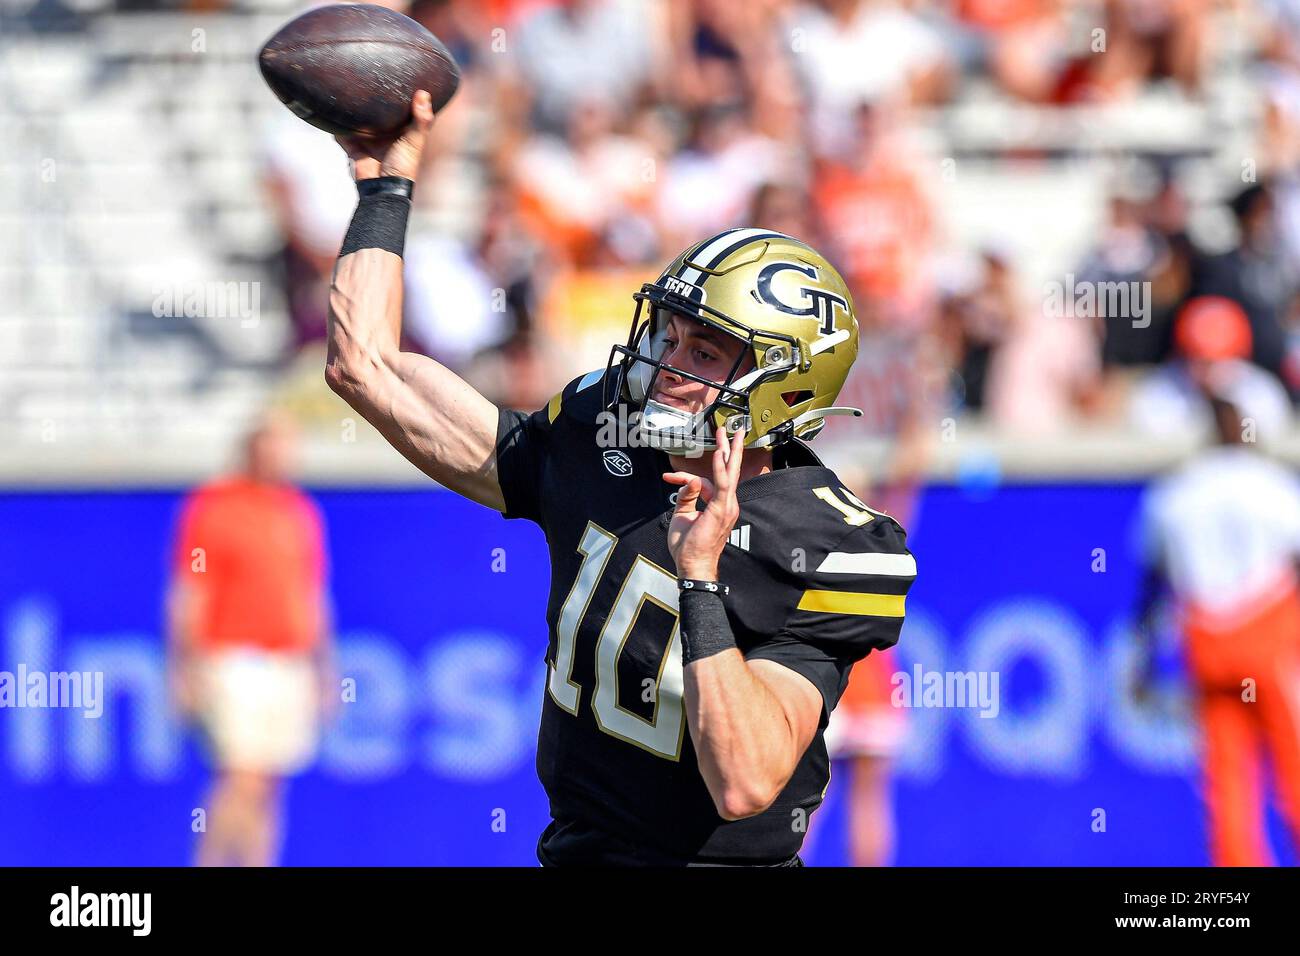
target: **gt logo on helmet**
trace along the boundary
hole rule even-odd
[[[819,333],[830,334],[834,331],[835,306],[847,313],[849,309],[848,302],[842,297],[823,288],[803,286],[798,289],[810,302],[806,307],[796,308],[783,302],[772,289],[772,281],[781,272],[789,270],[796,271],[815,281],[818,279],[818,270],[813,266],[806,266],[789,262],[777,262],[765,267],[760,271],[757,281],[757,294],[761,300],[785,313],[798,316],[816,316],[820,322]]]

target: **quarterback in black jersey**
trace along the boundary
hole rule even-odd
[[[850,294],[833,266],[799,239],[756,228],[730,230],[690,246],[639,292],[628,342],[613,349],[608,365],[571,382],[538,412],[499,410],[438,362],[400,350],[401,246],[393,241],[391,200],[381,209],[363,197],[335,271],[331,294],[328,381],[408,458],[451,489],[513,517],[535,521],[546,534],[552,565],[546,660],[549,669],[536,762],[553,818],[538,841],[537,856],[544,865],[802,865],[797,853],[830,779],[823,732],[856,660],[897,642],[916,565],[898,523],[859,500],[807,447],[830,414],[857,413],[833,404],[856,354],[858,331]],[[393,182],[408,192],[432,116],[417,93],[412,126],[393,144],[343,139],[366,198]]]

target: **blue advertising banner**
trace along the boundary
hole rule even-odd
[[[1204,864],[1206,860],[1198,781],[1195,726],[1183,714],[1138,709],[1124,691],[1137,576],[1132,543],[1140,486],[1050,484],[971,488],[938,485],[925,491],[909,532],[920,570],[898,651],[900,669],[921,684],[927,672],[975,671],[997,676],[992,707],[907,707],[907,739],[896,762],[897,862],[904,864]],[[327,523],[341,673],[356,680],[356,702],[344,704],[314,767],[289,785],[285,864],[535,865],[535,839],[550,817],[532,764],[545,675],[545,606],[549,569],[542,533],[441,491],[317,491]],[[180,494],[169,492],[7,492],[0,495],[0,670],[103,672],[103,714],[56,708],[0,708],[0,865],[179,865],[190,861],[209,776],[195,738],[168,709],[162,605]],[[845,862],[846,767],[837,767],[825,807],[814,816],[805,857],[813,865]],[[1273,819],[1274,843],[1283,862],[1292,861]]]

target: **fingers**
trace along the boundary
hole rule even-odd
[[[718,427],[715,431],[715,450],[712,457],[712,466],[715,484],[720,494],[726,493],[730,486],[730,476],[728,466],[728,459],[731,449],[724,428]]]
[[[381,136],[367,137],[351,134],[335,134],[334,139],[351,159],[381,158],[396,141],[403,140],[418,152],[423,149],[425,137],[433,125],[435,115],[432,108],[431,95],[426,91],[417,89],[412,98],[412,120],[399,136]]]
[[[428,91],[419,90],[412,98],[412,119],[402,131],[400,136],[384,154],[382,171],[384,175],[395,175],[414,180],[418,177],[426,140],[433,123],[433,112]]]
[[[732,437],[732,442],[728,462],[728,468],[732,481],[733,487],[739,483],[740,472],[743,456],[746,433],[745,428],[739,428]]]
[[[686,486],[693,481],[699,482],[699,489],[698,494],[706,503],[714,497],[715,489],[713,483],[701,477],[685,472],[663,473],[664,480],[671,484]],[[683,493],[679,493],[678,501],[680,501]]]
[[[426,133],[431,128],[434,118],[434,112],[432,108],[430,94],[423,90],[417,90],[412,101],[412,112],[416,126]]]
[[[736,497],[736,487],[739,482],[743,451],[743,431],[739,431],[733,436],[728,436],[723,428],[717,428],[715,435],[716,450],[714,454],[713,465],[717,494],[709,504],[710,509],[717,509],[728,530],[739,515],[739,506]]]
[[[696,503],[701,494],[704,480],[696,476],[684,475],[680,473],[675,473],[674,477],[680,475],[685,479],[681,482],[673,481],[684,486],[678,494],[676,505],[674,510],[676,514],[693,514],[697,509]]]
[[[433,124],[434,115],[431,104],[431,97],[427,91],[420,90],[415,93],[412,102],[412,110],[413,118],[411,122],[403,132],[401,139],[410,145],[416,152],[417,156],[423,149],[426,137]]]
[[[716,448],[713,459],[714,477],[719,493],[732,491],[739,483],[742,463],[745,434],[743,429],[736,431],[734,435],[728,436],[724,428],[719,427],[715,434]]]

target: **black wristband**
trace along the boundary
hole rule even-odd
[[[686,666],[694,661],[709,657],[737,646],[727,617],[725,607],[720,593],[699,588],[682,589],[679,595],[680,626],[682,642],[682,665]]]
[[[357,181],[356,185],[359,197],[364,198],[374,195],[383,194],[399,195],[409,199],[413,198],[414,181],[403,177],[393,176],[382,176]]]
[[[362,249],[377,248],[392,252],[399,256],[403,256],[406,229],[412,204],[411,198],[414,182],[400,177],[379,177],[359,181],[357,185],[360,198],[339,253],[340,257]]]

